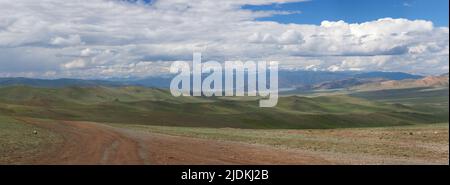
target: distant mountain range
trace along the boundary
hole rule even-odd
[[[367,83],[360,85],[352,87],[352,89],[357,90],[370,90],[391,89],[400,89],[411,88],[432,87],[448,87],[449,85],[449,78],[448,74],[449,73],[438,76],[429,76],[419,79],[414,79],[394,80],[382,81]]]
[[[415,80],[423,78],[424,76],[398,72],[354,72],[350,71],[344,72],[312,71],[279,71],[279,88],[312,89],[327,89],[346,88],[369,83],[397,80]],[[164,76],[160,77],[151,77],[139,79],[121,79],[99,80],[64,79],[43,79],[21,78],[0,78],[0,86],[25,85],[35,87],[59,87],[82,86],[86,87],[95,86],[137,86],[161,88],[169,88],[173,76]]]
[[[92,80],[70,79],[39,79],[27,78],[19,77],[17,78],[0,78],[0,86],[4,86],[23,85],[35,87],[45,87],[52,88],[75,86],[89,87],[94,86],[122,86],[126,83],[112,81],[100,80]]]
[[[349,79],[338,80],[325,82],[317,84],[312,87],[312,89],[316,90],[331,89],[338,89],[349,88],[365,84],[373,83],[387,81],[383,78],[347,78]]]

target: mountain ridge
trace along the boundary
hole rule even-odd
[[[279,71],[279,88],[299,88],[310,89],[315,85],[322,83],[338,80],[357,79],[383,79],[388,80],[419,79],[424,76],[398,72],[361,72],[345,71],[339,72],[317,71]],[[80,86],[86,87],[99,86],[138,86],[160,88],[169,88],[171,80],[171,76],[159,76],[157,77],[150,77],[139,79],[111,79],[107,80],[85,79],[72,79],[68,78],[54,79],[42,79],[18,77],[8,78],[0,78],[0,86],[25,85],[36,87],[57,87]]]

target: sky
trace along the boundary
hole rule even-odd
[[[73,78],[111,78],[142,77],[167,74],[171,63],[175,61],[191,61],[193,52],[202,52],[204,59],[222,62],[230,60],[257,60],[278,61],[282,70],[367,71],[396,71],[427,75],[435,75],[448,72],[449,58],[448,0],[225,0],[221,1],[203,0],[85,0],[70,1],[50,0],[0,0],[0,77]]]
[[[297,14],[283,15],[276,15],[271,17],[261,18],[258,20],[273,21],[282,23],[313,24],[319,25],[323,20],[336,21],[343,20],[349,23],[361,23],[387,17],[396,18],[404,18],[412,20],[421,19],[431,21],[437,26],[443,26],[448,27],[449,0],[312,0],[307,2],[303,2],[280,4],[274,4],[259,6],[254,6],[250,5],[244,6],[244,8],[257,11],[258,10],[272,10],[297,11]]]

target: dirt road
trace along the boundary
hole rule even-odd
[[[136,131],[108,126],[103,124],[88,122],[77,122],[61,121],[57,123],[49,123],[32,119],[21,119],[21,120],[33,125],[53,131],[59,134],[63,137],[63,141],[56,147],[49,149],[45,152],[27,159],[23,163],[30,164],[329,164],[329,162],[321,158],[309,154],[294,150],[281,149],[260,145],[253,145],[249,144],[182,137],[140,132]]]

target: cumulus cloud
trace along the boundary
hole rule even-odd
[[[449,49],[449,29],[434,26],[430,21],[385,18],[362,23],[348,23],[344,21],[323,21],[320,25],[290,24],[257,21],[257,18],[268,17],[278,14],[290,14],[299,12],[271,11],[254,11],[242,9],[242,5],[265,5],[275,3],[299,2],[303,0],[227,0],[221,1],[199,0],[195,1],[181,0],[157,0],[148,5],[140,1],[133,2],[117,0],[89,0],[70,1],[48,0],[20,0],[16,1],[0,0],[0,76],[33,75],[39,77],[112,77],[157,75],[167,73],[171,62],[181,60],[191,60],[193,51],[203,53],[204,58],[218,61],[233,60],[274,60],[280,62],[280,68],[291,70],[378,70],[411,72],[425,74],[436,74],[448,71]]]
[[[70,35],[66,38],[60,37],[55,37],[51,39],[50,44],[57,46],[74,46],[78,45],[83,44],[79,35]]]
[[[287,30],[279,35],[274,35],[267,33],[263,34],[259,32],[255,33],[254,33],[248,37],[248,41],[251,43],[264,44],[268,44],[289,45],[300,45],[304,43],[304,40],[302,35],[299,31],[293,30]]]
[[[63,65],[63,66],[65,69],[69,69],[84,68],[86,66],[86,62],[82,59],[76,59],[74,60]]]

